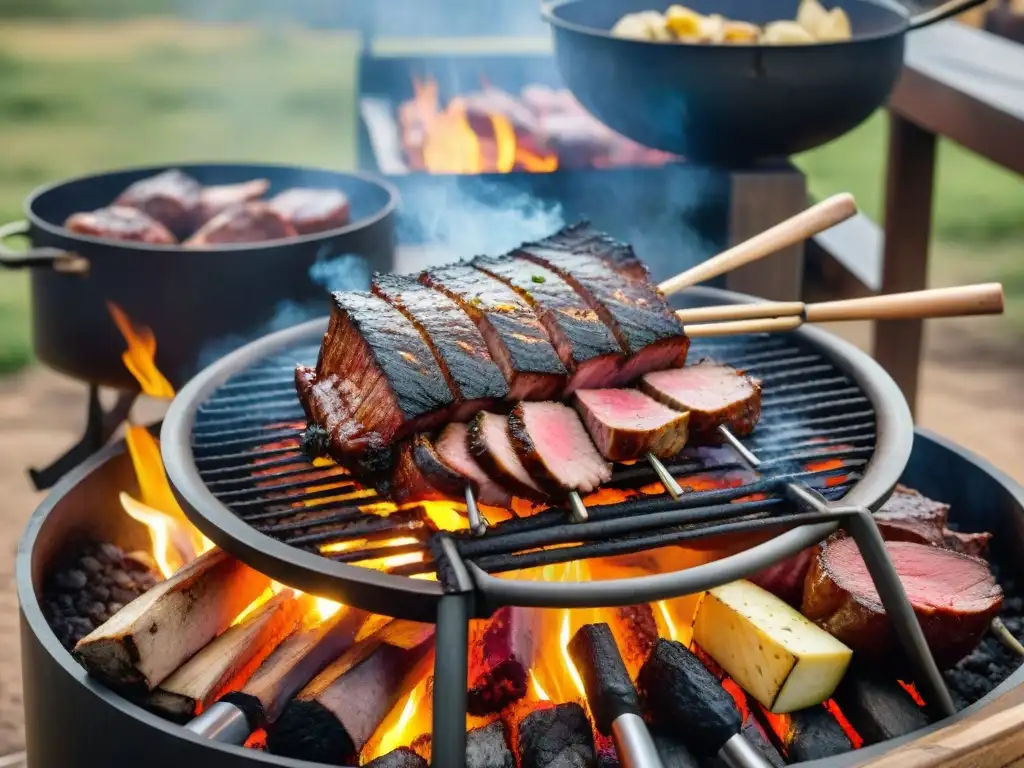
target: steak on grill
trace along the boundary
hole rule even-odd
[[[542,399],[554,396],[563,390],[566,378],[566,370],[549,341],[547,333],[531,307],[512,289],[500,281],[464,264],[458,264],[423,273],[420,278],[421,282],[444,293],[457,303],[476,323],[486,342],[492,357],[508,382],[510,399]]]
[[[469,428],[463,423],[451,423],[444,428],[435,444],[437,453],[445,464],[464,478],[470,485],[478,502],[483,504],[505,507],[511,502],[511,494],[488,475],[471,454],[469,446]]]
[[[584,255],[595,256],[603,260],[619,274],[630,279],[647,282],[651,279],[647,267],[636,255],[633,247],[595,229],[587,220],[564,227],[554,234],[535,244],[542,247]]]
[[[341,190],[316,188],[291,188],[280,193],[270,200],[270,206],[291,224],[299,234],[313,234],[344,226],[350,221],[350,205],[347,197]]]
[[[116,205],[89,212],[74,213],[65,221],[64,226],[71,231],[83,235],[119,240],[164,245],[171,245],[177,242],[173,234],[161,223],[144,212],[135,208]]]
[[[116,199],[114,205],[137,208],[160,222],[179,238],[186,236],[198,223],[197,219],[200,208],[201,185],[195,179],[179,170],[172,169],[136,182],[127,187]]]
[[[286,219],[270,207],[268,203],[260,201],[252,201],[230,207],[209,220],[184,242],[185,247],[202,247],[207,245],[253,243],[295,237],[298,233]]]
[[[991,534],[986,532],[972,533],[963,533],[951,530],[947,526],[949,505],[929,499],[913,489],[898,485],[890,498],[874,516],[883,537],[890,541],[906,541],[944,547],[973,556],[984,556]]]
[[[621,350],[614,336],[597,314],[567,282],[550,270],[525,260],[506,256],[497,258],[481,257],[474,259],[473,265],[512,287],[533,307],[545,328],[562,362],[571,373],[563,394],[568,395],[580,388],[605,386],[615,382],[622,357]]]
[[[628,358],[619,370],[618,383],[625,383],[647,372],[682,365],[685,361],[689,343],[681,323],[656,287],[646,281],[625,278],[602,256],[565,250],[559,235],[546,240],[521,246],[515,254],[550,268],[564,278],[588,303],[613,333]]]
[[[484,470],[490,477],[516,495],[533,500],[543,500],[546,495],[524,466],[511,442],[507,417],[487,412],[480,412],[470,424],[468,434],[470,452]]]
[[[374,277],[372,290],[398,309],[418,327],[423,337],[431,347],[450,388],[461,402],[451,417],[457,421],[466,421],[477,412],[488,408],[508,394],[508,386],[501,372],[495,364],[475,323],[447,296],[421,284],[411,276],[378,274]]]
[[[721,425],[725,425],[737,436],[746,436],[751,433],[760,417],[761,407],[761,383],[730,367],[705,361],[694,365],[648,373],[641,379],[641,390],[669,407],[690,412],[689,433],[701,441],[717,441],[716,430]]]
[[[419,431],[428,431],[445,420],[454,401],[431,350],[416,327],[399,311],[377,296],[361,292],[335,292],[330,323],[322,347],[313,384],[304,375],[300,377],[307,394],[303,405],[310,418],[328,432],[333,456],[341,462],[345,456],[363,453],[368,444],[383,447]]]
[[[562,496],[573,490],[587,494],[611,479],[611,465],[603,459],[591,441],[579,416],[573,409],[561,403],[551,402],[521,402],[513,408],[508,418],[508,433],[519,459],[536,483],[551,495]]]
[[[256,179],[236,184],[205,186],[200,191],[198,223],[203,223],[230,207],[258,199],[270,188],[270,182],[266,179]]]
[[[574,404],[599,452],[612,462],[639,459],[649,452],[660,458],[675,456],[685,447],[688,435],[689,414],[671,409],[635,389],[582,389],[577,391]]]
[[[1002,605],[1002,592],[984,561],[942,548],[906,542],[890,542],[885,545],[902,583],[937,663],[941,666],[950,666],[974,650]],[[857,652],[881,660],[897,656],[898,642],[876,589],[855,541],[848,537],[834,537],[824,544],[812,562],[803,597],[801,612]]]
[[[412,501],[458,499],[462,497],[465,484],[465,479],[445,463],[438,454],[428,436],[421,433],[401,444],[396,451],[395,469],[388,486],[382,489],[390,494],[392,500],[397,504],[401,504]]]

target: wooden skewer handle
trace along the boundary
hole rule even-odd
[[[765,319],[757,319],[690,325],[684,326],[685,335],[695,338],[731,335],[750,333],[765,333],[790,331],[799,327],[803,322],[801,317],[796,316]]]
[[[684,288],[720,275],[800,242],[845,220],[856,214],[857,208],[852,195],[844,193],[833,196],[706,261],[660,284],[659,287],[664,294],[670,295]]]
[[[805,308],[805,303],[797,301],[791,302],[762,302],[754,304],[744,304],[722,305],[707,307],[698,307],[676,311],[677,317],[685,324],[701,323],[742,320],[760,318],[774,318],[801,315]]]
[[[927,318],[992,314],[1002,314],[1004,305],[1002,285],[997,283],[990,283],[958,287],[934,289],[882,296],[809,304],[805,309],[807,322],[827,322],[872,319],[886,320]]]

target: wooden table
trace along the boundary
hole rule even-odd
[[[937,136],[945,136],[998,164],[1024,175],[1024,47],[950,20],[908,35],[904,72],[889,102],[890,132],[883,232],[878,232],[863,216],[818,239],[818,243],[872,291],[886,293],[926,288]],[[900,385],[913,410],[917,392],[922,338],[922,321],[887,321],[874,324],[874,355]]]

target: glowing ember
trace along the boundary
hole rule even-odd
[[[125,366],[138,381],[144,394],[157,398],[169,399],[174,397],[174,389],[155,364],[156,340],[152,330],[144,326],[135,326],[125,312],[116,304],[108,301],[107,305],[110,315],[127,343],[127,349],[122,355],[122,360]]]
[[[570,611],[566,609],[563,613],[559,638],[559,644],[562,656],[562,660],[579,696],[585,699],[585,690],[582,681],[568,650],[568,646],[571,639],[570,628]]]
[[[449,531],[468,530],[469,524],[464,505],[441,501],[423,501],[413,506],[421,506],[427,515],[439,529]]]
[[[321,622],[330,618],[342,608],[342,604],[325,598],[316,597],[316,611]]]
[[[834,700],[828,699],[823,704],[826,709],[832,714],[850,741],[853,749],[859,749],[864,745],[864,740],[847,719],[838,705]]]
[[[902,680],[897,680],[898,683],[908,694],[919,707],[925,707],[926,705],[925,701],[916,688],[912,683],[909,683]]]
[[[657,601],[655,605],[665,625],[666,631],[666,636],[670,639],[674,641],[678,640],[678,633],[665,601]]]

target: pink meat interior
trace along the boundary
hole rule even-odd
[[[480,496],[479,501],[486,504],[503,505],[508,503],[510,499],[509,494],[490,478],[479,465],[469,451],[468,444],[468,426],[462,423],[450,423],[441,434],[436,444],[436,450],[446,464],[457,473],[477,484]]]
[[[628,389],[593,389],[591,390],[579,390],[576,394],[581,402],[600,422],[613,429],[644,431],[655,430],[679,418],[681,413],[659,403],[638,390]]]
[[[567,488],[589,492],[612,477],[610,467],[594,446],[578,414],[571,408],[561,403],[547,402],[522,403],[526,429],[538,454],[551,473]]]
[[[752,386],[746,378],[730,367],[709,363],[701,363],[696,365],[645,374],[645,380],[648,384],[690,408],[702,411],[714,411],[736,402],[749,398],[753,393]]]
[[[519,459],[511,443],[507,429],[507,417],[490,413],[484,413],[482,423],[482,433],[484,441],[495,461],[503,467],[511,475],[525,485],[536,490],[540,490]]]

